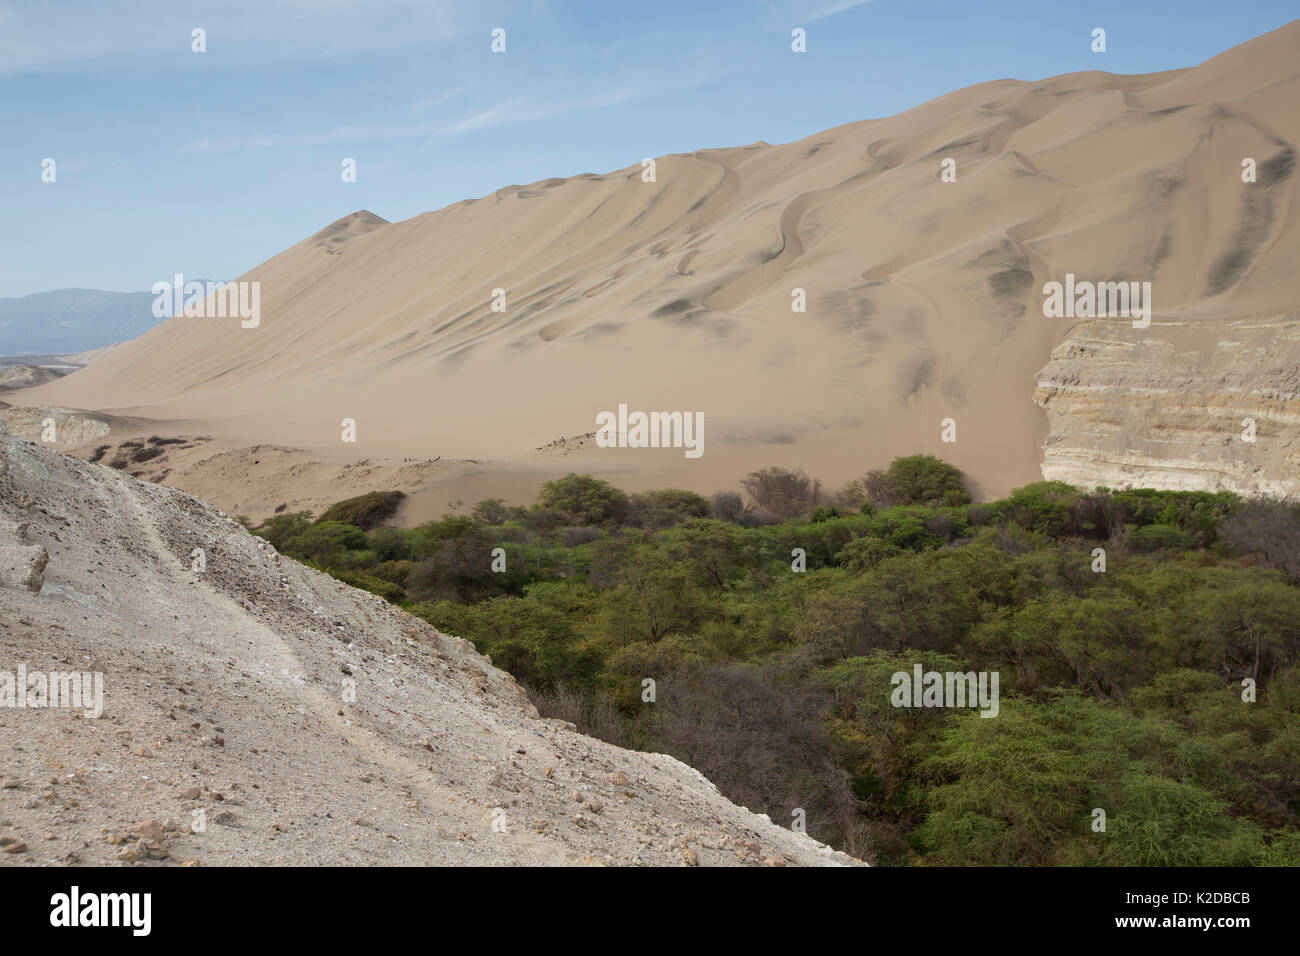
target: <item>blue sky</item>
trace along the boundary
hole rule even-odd
[[[141,291],[173,275],[232,278],[345,214],[363,208],[395,221],[512,184],[630,166],[642,158],[708,147],[791,141],[848,122],[895,113],[962,86],[999,78],[1033,79],[1091,68],[1129,74],[1189,66],[1300,16],[1300,2],[1004,0],[665,0],[590,2],[555,0],[0,0],[0,298],[67,286]],[[1106,28],[1109,49],[1102,56],[1089,50],[1091,29]],[[357,183],[342,183],[339,165],[346,156],[357,160]],[[790,30],[807,30],[807,54],[790,52]],[[41,183],[41,161],[50,156],[57,162],[57,183]],[[507,53],[491,53],[491,30],[505,28]],[[191,52],[191,30],[207,32],[207,53]]]

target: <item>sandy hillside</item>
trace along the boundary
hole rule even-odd
[[[92,720],[71,709],[0,709],[0,863],[63,863],[338,864],[836,864],[852,860],[727,802],[701,775],[669,757],[624,751],[539,717],[518,685],[460,639],[445,635],[379,599],[295,563],[195,498],[19,440],[0,430],[0,670],[10,674],[80,670],[104,674],[103,714]],[[494,810],[504,811],[505,833],[492,830]],[[355,702],[344,701],[344,680],[355,680]],[[195,548],[204,551],[205,570],[192,570]]]
[[[1300,21],[1188,69],[1133,77],[1091,71],[1034,82],[1002,79],[956,91],[897,116],[845,125],[794,143],[708,150],[658,158],[655,182],[643,182],[641,165],[512,187],[394,224],[366,211],[351,214],[242,276],[261,283],[261,325],[242,329],[237,319],[175,318],[72,375],[8,400],[200,422],[220,440],[299,447],[317,456],[451,458],[522,462],[559,437],[589,432],[603,409],[699,411],[706,415],[705,456],[691,462],[679,449],[587,451],[566,458],[568,467],[611,474],[627,489],[674,484],[709,492],[762,465],[802,466],[832,486],[905,452],[936,452],[965,469],[985,496],[1042,477],[1045,445],[1056,477],[1073,477],[1069,462],[1101,463],[1085,477],[1123,483],[1136,463],[1158,482],[1166,458],[1188,484],[1300,487],[1300,405],[1289,373],[1300,360],[1294,333],[1300,302],[1295,146],[1300,130]],[[1149,329],[1133,329],[1128,319],[1045,319],[1042,286],[1070,274],[1092,281],[1151,281],[1155,317]],[[1224,384],[1214,376],[1215,349],[1239,341],[1231,323],[1250,323],[1251,374]],[[1243,410],[1260,418],[1260,444],[1233,444]],[[356,419],[358,444],[340,443],[341,419]],[[940,420],[957,421],[957,444],[940,443]],[[1242,157],[1256,159],[1257,182],[1242,183]],[[808,311],[792,313],[792,290],[804,289]],[[941,181],[942,160],[955,160],[956,182]],[[491,310],[496,288],[506,290],[505,312]]]
[[[109,354],[120,346],[122,342],[115,342],[98,348],[60,357],[64,361],[70,364],[81,366],[88,365],[100,358]]]

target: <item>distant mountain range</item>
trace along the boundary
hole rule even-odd
[[[40,293],[18,298],[0,298],[0,355],[23,355],[75,353],[133,339],[159,324],[163,320],[154,316],[152,307],[155,296],[150,292],[117,292],[87,289],[69,288]]]

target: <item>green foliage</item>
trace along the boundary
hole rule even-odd
[[[831,504],[821,504],[816,482],[801,473],[768,468],[747,477],[754,511],[732,492],[703,497],[674,489],[626,495],[599,479],[573,474],[548,484],[532,508],[510,507],[498,499],[411,529],[358,527],[304,513],[276,516],[259,531],[281,550],[380,595],[469,640],[527,685],[541,709],[613,742],[676,755],[708,774],[724,794],[780,820],[803,805],[813,836],[885,864],[1300,865],[1300,590],[1300,508],[1197,492],[1079,490],[1058,482],[1037,482],[998,501],[970,505],[956,469],[928,456],[910,456],[856,481]],[[968,711],[892,706],[890,676],[918,665],[940,672],[998,672],[1001,698],[996,719]],[[659,687],[653,708],[640,697],[647,676]],[[1106,573],[1094,571],[1093,548],[1107,549]],[[1092,829],[1097,809],[1106,813],[1106,832]],[[807,558],[801,574],[791,564],[796,548]]]
[[[304,532],[311,524],[312,513],[308,511],[276,515],[263,524],[255,533],[269,541],[279,551],[284,553],[288,541]]]
[[[287,540],[281,550],[293,557],[309,560],[325,568],[345,566],[347,554],[352,550],[363,550],[366,544],[365,534],[357,527],[332,521],[318,521]]]
[[[526,557],[524,549],[513,542],[505,543],[489,534],[485,528],[471,524],[462,532],[443,538],[435,551],[422,561],[417,562],[406,578],[406,587],[414,600],[423,602],[446,600],[477,601],[507,591],[517,591],[527,580]],[[495,548],[504,550],[505,571],[493,570]],[[443,529],[447,528],[447,519],[443,519]]]
[[[673,562],[661,550],[637,550],[630,554],[603,602],[605,609],[604,631],[616,645],[637,641],[656,642],[669,634],[678,633],[698,625],[706,616],[706,603],[703,593],[687,570]]]
[[[437,520],[424,523],[407,532],[408,553],[412,559],[426,559],[438,553],[447,543],[458,540],[475,533],[477,525],[473,517],[449,515]]]
[[[382,561],[370,569],[373,575],[381,579],[400,586],[404,586],[407,578],[415,566],[414,562],[407,560],[397,560],[395,561]]]
[[[1206,745],[1166,722],[1134,717],[1121,708],[1071,691],[1058,691],[1038,700],[1008,700],[997,720],[964,714],[947,720],[938,736],[927,741],[919,772],[928,783],[925,821],[916,829],[922,851],[939,863],[992,865],[1086,863],[1126,866],[1231,866],[1259,862],[1267,850],[1259,825],[1233,817],[1227,804],[1216,795],[1225,778]],[[1105,832],[1094,831],[1095,810],[1105,811]]]

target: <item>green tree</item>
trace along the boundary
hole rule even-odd
[[[959,469],[931,455],[920,454],[895,458],[886,472],[890,491],[898,505],[950,506],[970,504],[971,499],[964,486],[962,475]]]
[[[546,483],[539,496],[538,505],[542,508],[557,512],[567,517],[567,524],[599,525],[617,524],[622,522],[628,514],[629,504],[626,494],[604,481],[589,475],[570,474],[566,476]]]
[[[703,594],[689,572],[657,549],[639,548],[632,552],[617,580],[617,584],[602,596],[605,632],[618,644],[640,641],[655,642],[670,634],[694,627],[706,617],[707,607]]]

